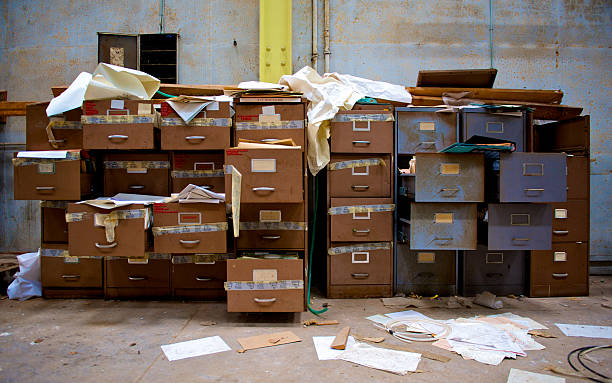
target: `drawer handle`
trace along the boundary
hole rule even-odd
[[[195,245],[200,243],[200,241],[199,239],[193,240],[186,240],[180,239],[179,242],[184,245]]]
[[[560,235],[565,235],[569,234],[569,231],[567,230],[553,230],[553,234]]]
[[[435,145],[435,142],[419,142],[417,145],[417,147],[423,145],[431,146]]]
[[[531,240],[528,238],[512,238],[512,241],[527,242]]]
[[[129,185],[128,188],[134,190],[141,190],[145,188],[145,186],[143,185]]]
[[[126,135],[109,135],[108,138],[110,140],[116,139],[123,140],[127,140],[128,138],[128,136]]]
[[[186,135],[185,140],[190,141],[201,141],[206,139],[206,137],[204,136],[187,136]]]
[[[273,187],[256,187],[252,188],[252,191],[257,192],[274,192],[275,190],[275,188]]]
[[[430,278],[434,277],[434,273],[430,272],[420,272],[416,275],[425,278]]]
[[[38,191],[54,191],[56,188],[53,186],[37,186],[36,189]]]
[[[66,142],[66,140],[64,139],[59,140],[55,139],[52,140],[50,139],[47,141],[51,144],[62,144]]]
[[[265,138],[267,139],[262,139],[259,141],[264,142],[268,142],[277,141],[280,139],[274,138]]]
[[[366,140],[355,140],[351,142],[353,143],[351,144],[356,145],[362,144],[365,145],[370,145],[371,142]]]
[[[268,304],[276,302],[276,298],[255,298],[253,299],[256,303],[263,304]]]
[[[501,273],[486,273],[486,277],[488,278],[499,277],[499,278],[503,277],[503,274]]]
[[[199,277],[195,276],[197,277],[195,277],[196,281],[211,281],[212,279],[213,278]]]
[[[352,273],[351,276],[356,279],[364,279],[369,277],[369,273]]]
[[[66,279],[79,279],[80,277],[80,275],[62,275],[61,278]]]
[[[281,238],[281,236],[279,235],[262,235],[261,237],[262,239],[271,240],[277,240]]]
[[[449,242],[453,240],[453,237],[444,237],[440,238],[436,237],[435,236],[434,241],[444,241]]]
[[[128,279],[131,281],[142,281],[147,279],[144,277],[128,276]]]
[[[553,278],[566,278],[568,277],[568,273],[554,273],[552,274]]]
[[[96,242],[95,245],[96,247],[100,249],[104,249],[113,248],[117,246],[117,242],[114,242],[110,244],[106,245],[102,245]]]
[[[543,188],[525,188],[524,190],[526,193],[531,192],[543,192],[546,190]]]
[[[206,189],[213,190],[214,188],[214,186],[212,185],[201,185],[199,186]]]
[[[452,194],[455,194],[459,192],[461,190],[458,188],[442,188],[441,187],[440,192],[452,192]]]
[[[370,233],[370,229],[359,230],[354,228],[352,229],[353,233],[358,234],[366,234]]]
[[[351,188],[356,191],[364,191],[368,190],[370,186],[368,185],[352,185]]]

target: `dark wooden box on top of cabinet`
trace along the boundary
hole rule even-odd
[[[420,153],[415,155],[416,163],[415,202],[484,202],[484,156],[480,154],[459,154],[437,153]]]
[[[224,287],[224,283],[226,280],[228,254],[176,254],[172,256],[172,271],[171,280],[172,296],[176,298],[206,299],[226,299],[226,294]]]
[[[465,251],[463,257],[463,294],[470,296],[486,291],[490,292],[497,295],[505,295],[512,294],[519,295],[524,294],[526,281],[525,279],[526,273],[527,252],[521,251],[492,250],[483,245],[479,245],[477,251]]]
[[[161,102],[156,100],[108,100],[88,101],[83,102],[83,110],[84,114],[81,119],[83,127],[83,148],[88,149],[118,149],[122,150],[141,149],[155,149],[159,135],[157,128],[158,122],[158,114],[153,107]]]
[[[142,253],[142,256],[133,258],[123,257],[106,257],[104,261],[105,265],[105,298],[109,299],[126,298],[165,298],[170,297],[170,276],[171,270],[170,255],[166,254],[146,253]]]
[[[226,166],[232,165],[242,174],[241,187],[241,203],[277,203],[281,202],[292,203],[298,203],[304,201],[304,183],[303,152],[295,147],[287,147],[276,149],[248,149],[234,148],[226,150],[225,159]],[[226,200],[231,203],[231,190],[232,174],[226,174]]]
[[[328,188],[330,197],[391,197],[391,171],[392,167],[391,156],[387,155],[343,154],[332,154],[328,169]]]
[[[410,230],[410,248],[417,250],[471,250],[476,249],[477,239],[477,208],[475,203],[411,203]]]
[[[125,193],[149,195],[162,196],[169,196],[169,172],[170,164],[167,153],[109,153],[104,155],[104,196],[113,196],[118,193]]]
[[[41,242],[43,249],[45,244],[49,244],[54,243],[58,244],[63,243],[68,244],[68,228],[65,217],[68,201],[41,201]]]
[[[262,143],[289,138],[293,140],[295,144],[304,150],[306,146],[306,133],[305,124],[306,112],[304,103],[253,103],[235,102],[235,144],[237,145],[240,139],[257,141]]]
[[[334,118],[331,123],[331,153],[393,153],[394,131],[394,119],[393,114],[390,109],[386,111],[376,110],[360,110],[340,111]]]
[[[103,262],[102,257],[94,256],[77,257],[69,255],[68,251],[53,249],[47,249],[43,248],[40,253],[42,294],[46,298],[94,298],[103,296]]]
[[[79,200],[84,196],[90,195],[93,191],[93,175],[95,166],[88,152],[82,152],[78,150],[67,150],[54,153],[46,152],[20,152],[15,154],[13,160],[14,200]]]
[[[545,250],[550,249],[551,245],[552,210],[550,204],[488,204],[488,246],[489,250]]]
[[[172,155],[171,187],[172,193],[178,193],[190,184],[204,187],[216,193],[225,193],[225,176],[223,167],[224,161],[224,156],[223,152],[214,152],[204,153],[200,152],[194,153],[178,152],[173,152]]]
[[[82,110],[80,107],[52,117],[47,117],[46,110],[50,102],[40,102],[26,105],[26,150],[30,151],[39,150],[52,150],[83,149],[83,134],[81,120]]]
[[[408,294],[412,292],[420,295],[429,296],[437,295],[444,296],[457,295],[456,282],[456,252],[449,250],[410,250],[409,244],[398,244],[397,250],[396,271],[396,291]]]
[[[393,216],[394,206],[391,198],[371,198],[331,198],[329,213],[330,217],[330,241],[335,242],[346,242],[350,241],[361,242],[393,241]],[[374,211],[357,212],[353,212],[352,209],[371,209]]]
[[[262,203],[241,205],[240,234],[237,240],[237,248],[242,250],[257,249],[273,249],[304,250],[306,243],[306,233],[307,225],[305,211],[305,202],[300,203],[286,203],[270,204]]]
[[[451,111],[444,107],[402,107],[396,108],[397,138],[397,144],[398,154],[413,154],[421,152],[438,152],[452,144],[457,142],[459,125],[458,113]]]
[[[528,120],[526,111],[496,112],[481,108],[464,108],[462,111],[462,142],[467,140],[474,136],[480,136],[510,141],[516,144],[516,152],[523,152],[528,150],[527,136],[528,130]]]
[[[187,124],[166,101],[161,104],[161,150],[220,150],[228,148],[230,145],[231,115],[229,102],[219,102],[215,101],[209,104]]]

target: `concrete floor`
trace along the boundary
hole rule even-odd
[[[224,303],[137,301],[72,300],[49,300],[37,299],[21,302],[4,299],[0,301],[0,362],[0,381],[5,382],[244,382],[344,382],[396,382],[409,380],[415,382],[506,382],[510,367],[542,373],[547,365],[567,367],[566,356],[570,350],[583,346],[609,344],[610,340],[564,336],[554,322],[612,325],[612,309],[603,307],[601,303],[612,304],[612,277],[591,277],[591,297],[516,300],[503,297],[504,309],[497,311],[477,306],[470,309],[418,309],[432,318],[443,319],[508,312],[530,317],[547,326],[558,338],[536,340],[547,347],[540,351],[527,351],[528,356],[514,360],[505,359],[499,366],[488,366],[426,344],[409,344],[412,348],[450,356],[448,364],[423,358],[418,366],[422,373],[399,376],[342,361],[318,361],[311,337],[317,335],[335,335],[340,326],[302,327],[301,321],[314,317],[310,312],[292,315],[227,314]],[[332,300],[316,297],[315,307],[327,301],[330,310],[323,316],[351,326],[353,332],[363,336],[383,336],[365,317],[370,315],[395,311],[385,308],[378,299],[352,300]],[[215,335],[219,335],[232,347],[232,351],[170,362],[163,356],[160,345]],[[303,342],[238,353],[238,338],[289,329],[302,338]],[[612,375],[612,351],[606,350],[592,355],[600,364],[597,368]],[[402,344],[398,340],[386,335],[385,344]],[[201,321],[217,321],[215,326],[201,326]]]

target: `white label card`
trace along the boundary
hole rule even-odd
[[[124,109],[124,100],[111,100],[110,108],[113,109]]]
[[[253,281],[256,282],[262,282],[277,281],[278,279],[277,274],[277,270],[275,269],[254,269],[253,272]]]
[[[567,209],[555,209],[554,215],[555,219],[567,219]]]

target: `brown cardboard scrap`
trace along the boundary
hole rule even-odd
[[[355,334],[352,334],[353,338],[359,341],[362,341],[374,343],[380,343],[384,341],[386,339],[383,337],[366,337]]]
[[[529,335],[545,338],[557,338],[557,336],[553,335],[553,334],[546,330],[544,330],[535,329],[533,330],[528,331],[528,332]]]
[[[302,341],[303,340],[289,330],[282,332],[267,334],[244,338],[238,338],[237,340],[242,347],[243,352],[248,350],[266,347],[274,346]]]
[[[335,325],[339,324],[339,321],[335,320],[322,320],[314,319],[310,319],[302,322],[302,323],[305,327],[313,325],[319,326],[326,325]]]
[[[350,331],[350,326],[349,328],[348,326],[341,329],[336,336],[331,345],[331,349],[344,350],[346,347],[346,345]]]
[[[562,367],[554,366],[548,366],[543,369],[546,371],[550,371],[552,372],[560,375],[572,377],[580,379],[588,380],[590,379],[586,377],[578,372],[573,371]]]
[[[423,357],[429,359],[439,361],[444,363],[449,362],[451,358],[431,352],[418,350],[410,348],[404,346],[390,345],[380,345],[380,347],[401,351],[405,351],[409,352],[418,353]]]

